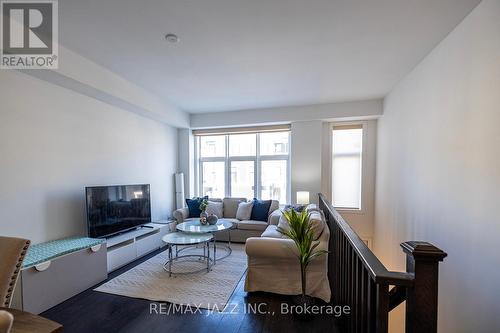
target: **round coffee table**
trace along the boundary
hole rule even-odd
[[[162,267],[169,273],[169,278],[173,274],[191,274],[200,272],[205,270],[210,271],[211,263],[212,259],[210,257],[210,241],[214,238],[212,234],[208,233],[194,233],[175,232],[165,235],[161,240],[166,243],[168,248],[168,259]],[[188,257],[194,257],[199,259],[206,260],[207,266],[204,268],[187,272],[172,272],[172,263],[177,260]],[[194,254],[182,255],[178,255],[179,252],[176,247],[176,254],[174,258],[172,255],[172,247],[174,246],[183,245],[194,246],[202,244],[204,251],[203,255]]]
[[[176,228],[179,231],[187,233],[204,234],[211,234],[213,237],[214,260],[214,264],[216,264],[216,252],[217,248],[215,240],[215,233],[228,230],[228,244],[221,247],[228,252],[223,256],[219,258],[219,260],[223,259],[227,257],[232,253],[231,244],[231,234],[230,232],[234,225],[231,221],[224,219],[219,219],[216,224],[212,225],[202,225],[199,220],[196,220],[184,222],[177,225]]]

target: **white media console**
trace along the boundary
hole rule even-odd
[[[103,281],[108,277],[108,273],[160,248],[164,245],[161,239],[166,234],[175,230],[175,221],[157,221],[135,230],[129,231],[107,239],[106,243],[102,242],[96,245],[92,243],[88,246],[79,246],[80,242],[87,243],[93,239],[82,237],[69,238],[35,245],[31,247],[32,257],[36,259],[42,258],[33,264],[22,268],[14,293],[12,307],[38,314]],[[49,253],[51,258],[42,259]]]
[[[107,269],[108,273],[117,269],[145,255],[158,249],[163,246],[162,237],[170,232],[175,231],[175,225],[174,221],[161,221],[161,223],[157,222],[147,224],[140,228],[114,236],[107,238]]]

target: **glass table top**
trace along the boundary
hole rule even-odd
[[[201,225],[200,220],[193,221],[189,221],[181,223],[176,226],[176,229],[183,232],[198,233],[209,233],[227,230],[233,227],[233,223],[229,221],[223,219],[219,219],[215,225]]]
[[[198,244],[204,242],[210,241],[213,237],[213,235],[208,233],[191,233],[177,232],[173,232],[166,235],[162,238],[163,242],[168,244],[181,245]]]

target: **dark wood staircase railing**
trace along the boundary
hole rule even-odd
[[[336,305],[348,305],[351,309],[350,315],[342,317],[339,324],[343,332],[368,332],[384,333],[388,332],[388,324],[389,312],[404,301],[406,301],[406,312],[405,333],[437,333],[438,277],[438,265],[448,254],[429,243],[418,241],[403,242],[401,246],[407,257],[407,272],[392,272],[387,269],[323,195],[319,193],[319,205],[325,214],[330,231],[328,270],[330,285],[332,293],[332,302]]]

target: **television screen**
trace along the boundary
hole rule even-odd
[[[89,237],[102,237],[107,236],[140,226],[147,223],[151,222],[150,184],[143,184],[141,185],[107,186],[93,187],[86,187],[87,216],[88,232]]]

